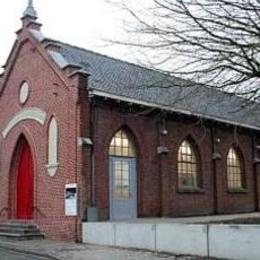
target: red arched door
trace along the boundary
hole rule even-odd
[[[17,219],[32,219],[33,217],[33,175],[34,177],[33,170],[33,160],[30,147],[29,146],[27,142],[25,142],[22,148],[21,152],[18,166],[17,187]]]

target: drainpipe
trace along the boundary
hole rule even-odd
[[[96,120],[95,107],[96,105],[94,97],[92,96],[90,100],[90,119],[89,123],[90,127],[90,134],[93,144],[91,148],[91,170],[90,168],[91,174],[91,207],[97,206],[96,205],[96,193],[95,186],[96,180],[95,182],[96,177],[95,170],[95,154],[94,150],[95,138],[95,130]]]
[[[252,164],[253,169],[253,173],[254,187],[254,195],[255,211],[258,211],[259,207],[258,208],[259,203],[258,192],[258,185],[257,180],[258,182],[257,173],[257,164],[255,160],[256,156],[256,144],[255,137],[253,133],[251,133],[252,153],[252,158],[253,166]]]
[[[213,181],[213,212],[214,214],[218,214],[218,194],[217,177],[217,169],[216,160],[218,159],[217,156],[216,142],[215,131],[216,133],[215,127],[212,127],[211,125],[210,130],[211,139],[212,157],[212,163]]]
[[[75,218],[75,228],[76,238],[75,242],[79,242],[78,240],[79,235],[78,224],[80,212],[80,201],[79,194],[78,177],[78,150],[77,137],[78,137],[80,132],[78,128],[79,105],[80,107],[79,98],[77,101],[75,112],[75,125],[76,141],[75,145],[76,149],[76,155],[75,153],[76,158],[75,171],[76,172],[75,181],[77,185],[77,215]]]
[[[80,224],[82,220],[81,209],[82,205],[81,204],[81,195],[82,189],[79,185],[79,180],[82,179],[81,176],[81,172],[79,172],[79,169],[83,170],[82,169],[82,165],[80,169],[79,166],[79,161],[80,159],[82,163],[82,149],[80,149],[78,143],[78,138],[82,136],[82,131],[81,122],[83,114],[82,107],[85,103],[84,102],[84,94],[81,92],[85,90],[86,84],[88,84],[88,78],[83,77],[79,76],[77,84],[78,84],[77,92],[77,96],[75,114],[75,121],[76,143],[75,145],[76,149],[76,163],[75,168],[76,174],[75,179],[77,186],[77,206],[76,227],[76,242],[80,242],[81,240],[81,236],[79,239],[79,234],[81,234],[81,229],[79,229],[79,222]]]
[[[90,154],[88,159],[90,167],[89,168],[89,173],[87,173],[88,179],[87,184],[86,182],[88,193],[89,194],[90,192],[90,196],[88,196],[87,201],[88,204],[86,210],[85,208],[85,213],[84,220],[90,222],[94,222],[98,221],[99,217],[99,214],[97,206],[96,195],[96,181],[95,160],[95,142],[96,120],[96,101],[93,96],[90,90],[89,92],[88,115],[88,120],[89,132],[88,134],[91,140],[91,143],[86,144],[88,148],[89,146],[90,152]]]
[[[158,158],[158,163],[160,178],[160,190],[160,215],[162,218],[163,214],[163,208],[164,201],[163,190],[163,184],[162,167],[162,160],[161,155],[157,154]],[[161,140],[160,135],[161,135],[160,130],[160,119],[158,120],[156,120],[157,139],[157,146],[158,148],[161,144]]]
[[[169,214],[169,209],[168,198],[163,194],[167,193],[168,185],[166,180],[165,182],[165,174],[163,169],[165,162],[164,163],[165,157],[169,152],[168,148],[165,144],[165,137],[167,136],[168,132],[166,128],[166,116],[167,115],[163,114],[161,115],[163,116],[158,118],[156,123],[157,133],[157,147],[158,165],[160,177],[160,216],[165,216]]]

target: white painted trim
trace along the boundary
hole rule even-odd
[[[235,122],[230,120],[223,119],[218,117],[212,117],[204,114],[193,112],[186,110],[174,108],[169,106],[161,105],[154,103],[135,99],[117,95],[112,94],[97,90],[90,90],[90,93],[93,95],[109,98],[137,104],[161,109],[170,111],[180,113],[187,115],[191,115],[220,122],[233,125],[240,126],[246,128],[257,130],[260,130],[260,128],[250,125],[242,123]]]
[[[16,125],[25,120],[33,120],[37,122],[42,125],[44,125],[46,117],[46,112],[38,108],[32,107],[30,108],[26,108],[20,111],[16,114],[13,117],[7,124],[2,133],[4,139],[7,137],[10,132]]]
[[[49,122],[48,137],[48,167],[47,167],[49,175],[52,177],[56,174],[59,165],[58,162],[58,146],[59,140],[58,123],[55,117],[52,117],[50,123]]]
[[[46,165],[46,167],[50,176],[51,177],[55,176],[56,173],[58,169],[59,165],[59,163],[54,163],[56,164],[50,164]]]
[[[30,87],[27,81],[24,81],[21,85],[20,87],[19,94],[20,103],[23,104],[25,104],[27,101],[30,95]]]
[[[54,168],[59,166],[59,163],[52,163],[54,164],[49,164],[45,166],[48,168]]]
[[[77,184],[75,183],[69,183],[71,184],[66,184],[65,186],[66,190],[68,188],[77,188]]]

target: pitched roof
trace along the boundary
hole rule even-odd
[[[260,130],[260,107],[257,103],[245,104],[246,100],[233,94],[229,94],[218,90],[196,85],[176,77],[170,77],[162,73],[133,64],[64,43],[48,39],[52,43],[60,45],[61,49],[60,57],[54,57],[52,52],[52,57],[59,63],[61,67],[70,64],[81,66],[83,70],[90,74],[88,88],[98,95],[113,97],[135,103],[145,104],[152,107],[158,107],[186,114],[198,116],[245,127]]]

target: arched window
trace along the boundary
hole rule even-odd
[[[178,151],[178,171],[179,187],[182,188],[199,188],[200,185],[199,180],[199,176],[198,170],[199,172],[199,166],[198,159],[194,150],[194,148],[190,141],[186,139],[181,144]]]
[[[52,176],[54,176],[57,170],[58,166],[58,125],[56,120],[55,117],[52,117],[52,118],[49,125],[48,134],[48,166],[47,164],[49,174]]]
[[[110,166],[109,164],[110,174],[110,200],[111,204],[110,213],[112,217],[121,217],[126,214],[126,216],[136,215],[135,207],[136,199],[136,187],[137,183],[136,178],[136,153],[135,146],[132,140],[125,130],[119,130],[114,136],[111,141],[109,151],[109,158]],[[122,198],[125,201],[122,204]]]
[[[110,144],[109,153],[110,156],[130,157],[136,157],[136,154],[133,142],[132,141],[124,130],[119,130],[114,136]]]
[[[238,150],[233,147],[231,147],[228,152],[227,159],[227,173],[228,189],[239,189],[244,188],[245,184],[243,177],[243,168],[244,170],[242,159],[240,155]]]

